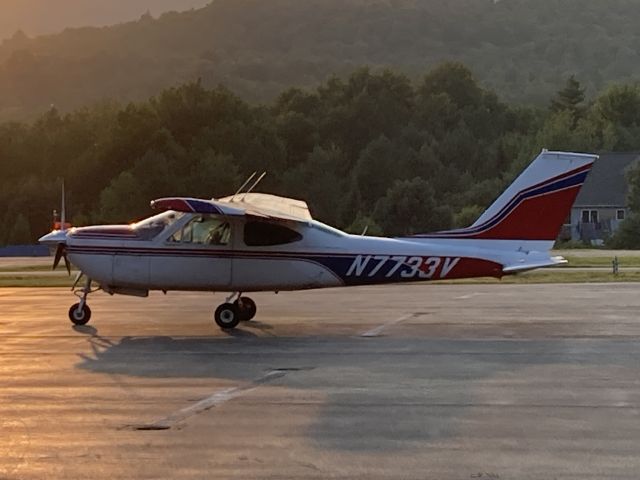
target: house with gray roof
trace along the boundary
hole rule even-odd
[[[570,238],[575,241],[581,241],[595,245],[602,244],[604,240],[613,234],[629,213],[627,202],[628,185],[626,175],[627,169],[640,159],[640,153],[636,152],[626,153],[603,153],[595,163],[572,207],[570,221]]]

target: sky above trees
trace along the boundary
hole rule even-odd
[[[110,25],[136,19],[148,11],[155,16],[168,11],[182,11],[205,6],[211,0],[31,0],[0,0],[0,40],[9,37],[18,30],[22,30],[30,36],[59,32],[68,27],[95,26]]]

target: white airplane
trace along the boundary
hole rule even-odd
[[[537,268],[567,263],[562,257],[552,257],[550,251],[569,211],[597,156],[589,154],[551,152],[544,150],[480,217],[474,224],[467,228],[401,238],[382,238],[348,234],[312,219],[306,202],[251,192],[256,183],[246,192],[222,199],[164,198],[150,202],[153,208],[163,212],[131,225],[97,226],[56,230],[40,238],[41,243],[56,247],[54,270],[62,258],[69,269],[69,260],[81,270],[72,289],[81,300],[69,309],[69,318],[76,325],[85,325],[92,315],[86,297],[98,289],[107,293],[147,297],[150,290],[214,291],[232,293],[215,312],[215,321],[222,329],[231,329],[255,316],[256,304],[244,292],[279,291],[479,277],[500,277]],[[76,288],[84,274],[84,287]],[[100,287],[92,290],[92,281]]]

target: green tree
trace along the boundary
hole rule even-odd
[[[320,134],[324,137],[330,137],[349,157],[354,157],[369,143],[383,136],[393,140],[413,116],[413,110],[415,93],[407,76],[387,70],[375,74],[365,67],[354,72],[348,79],[346,83],[336,78],[332,79],[318,89],[320,100],[324,103],[325,113],[320,122]]]
[[[17,245],[30,244],[34,242],[28,220],[24,214],[18,214],[14,222],[9,231],[6,241],[8,245]]]
[[[484,212],[485,208],[477,205],[469,205],[464,207],[454,215],[453,224],[456,228],[464,228],[472,225],[480,216]]]
[[[201,198],[221,198],[225,196],[232,195],[241,185],[243,180],[239,172],[238,166],[236,161],[232,155],[219,154],[210,149],[200,156],[187,178],[182,190],[185,195]]]
[[[582,115],[584,111],[585,90],[580,83],[575,77],[575,75],[571,75],[567,80],[564,88],[557,92],[551,101],[550,108],[552,112],[561,112],[566,111],[570,112],[575,123]]]
[[[110,223],[127,223],[142,217],[149,213],[149,199],[141,192],[137,180],[131,172],[123,172],[114,179],[107,188],[102,191],[100,195],[100,209],[97,215],[99,221]]]
[[[451,227],[453,219],[452,210],[447,206],[437,204],[434,195],[434,190],[428,182],[418,177],[411,180],[399,180],[394,183],[385,196],[377,202],[373,215],[373,219],[383,230],[388,235],[397,236],[431,232]]]
[[[426,75],[419,89],[419,94],[424,97],[427,96],[444,94],[455,106],[459,108],[477,105],[481,102],[483,94],[482,90],[478,85],[470,69],[461,63],[457,62],[447,62],[438,66]]]
[[[359,201],[359,207],[365,214],[369,214],[379,199],[384,196],[387,190],[392,184],[395,179],[404,178],[406,174],[402,160],[402,155],[391,141],[386,137],[381,137],[371,142],[361,153],[353,172]]]
[[[626,84],[624,85],[614,85],[609,88],[599,96],[596,102],[595,109],[596,113],[604,120],[611,123],[627,127],[640,124],[640,85],[636,84]]]
[[[294,196],[306,200],[314,217],[331,225],[341,225],[343,221],[343,207],[345,200],[345,195],[349,186],[347,173],[348,165],[344,153],[337,147],[328,148],[316,147],[305,162],[294,169],[286,172],[283,180],[285,189]]]

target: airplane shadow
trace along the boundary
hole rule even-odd
[[[594,366],[632,367],[640,362],[637,340],[595,340],[587,342],[573,339],[512,340],[408,338],[384,337],[375,338],[314,336],[310,337],[258,337],[243,327],[227,337],[125,337],[114,343],[100,337],[95,330],[83,329],[81,333],[92,335],[93,355],[83,355],[77,367],[91,372],[150,378],[221,378],[249,382],[274,369],[294,370],[270,385],[288,388],[328,392],[313,424],[309,427],[308,434],[315,445],[331,450],[358,451],[415,449],[418,443],[433,442],[455,435],[461,418],[481,400],[478,396],[486,382],[501,376],[508,378],[521,377],[531,368],[546,366],[553,369],[546,376],[568,375],[573,371]]]

